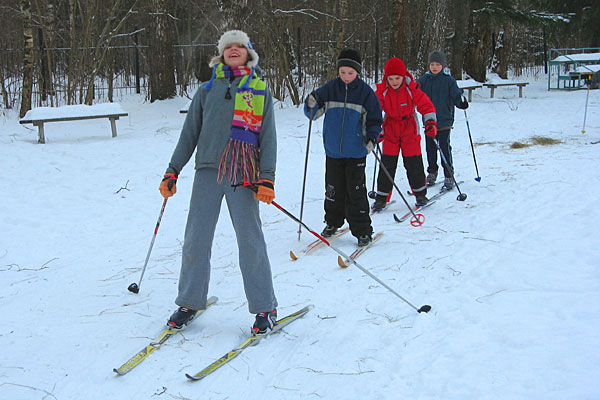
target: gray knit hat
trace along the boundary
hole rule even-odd
[[[443,52],[439,51],[434,51],[429,54],[428,59],[428,64],[431,64],[432,62],[436,62],[441,64],[444,68],[447,65],[446,56]]]

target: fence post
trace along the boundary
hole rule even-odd
[[[136,87],[136,93],[139,94],[141,93],[140,87],[140,83],[139,62],[139,55],[138,42],[138,38],[137,27],[133,27],[136,32],[134,35],[134,41],[135,47],[134,45],[135,65]]]
[[[378,72],[379,74],[379,38],[378,29],[378,25],[376,22],[375,29],[375,82],[378,83],[379,81]]]
[[[301,54],[302,56],[301,45],[301,29],[298,25],[297,30],[297,55],[298,77],[298,86],[302,88],[302,61]]]

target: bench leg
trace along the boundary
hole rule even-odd
[[[468,89],[468,100],[470,104],[472,101],[472,95],[473,89]]]
[[[494,96],[495,87],[491,87],[490,89],[491,91],[490,98],[493,98]]]
[[[117,136],[116,123],[116,118],[110,118],[111,128],[112,133],[112,137],[115,138]]]
[[[44,128],[43,123],[37,123],[34,125],[38,127],[38,143],[41,144],[45,144],[45,139]]]
[[[519,86],[519,98],[523,98],[522,97],[523,86]]]

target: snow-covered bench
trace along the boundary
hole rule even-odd
[[[522,98],[523,88],[529,84],[528,82],[521,82],[504,80],[502,81],[497,81],[484,83],[483,85],[491,89],[490,96],[491,99],[492,97],[493,99],[495,90],[497,87],[508,86],[518,86],[519,88],[519,97]]]
[[[477,81],[473,80],[458,80],[457,82],[458,86],[463,92],[463,94],[466,89],[468,92],[468,101],[471,102],[472,100],[472,91],[478,88],[482,88],[483,84]]]
[[[118,103],[104,103],[90,106],[84,105],[72,105],[56,107],[40,107],[29,110],[24,117],[19,120],[20,124],[32,124],[38,127],[38,143],[45,143],[44,123],[51,122],[73,121],[100,118],[109,118],[111,125],[112,137],[117,137],[116,122],[119,118],[128,116],[128,113],[124,111]]]

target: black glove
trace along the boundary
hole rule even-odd
[[[469,105],[466,99],[466,98],[463,97],[460,104],[459,103],[458,108],[465,110],[466,109],[470,106]]]

